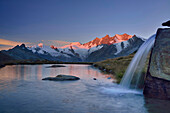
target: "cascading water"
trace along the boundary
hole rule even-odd
[[[145,66],[145,64],[148,54],[153,46],[155,41],[155,36],[157,35],[152,35],[151,37],[144,42],[138,50],[131,62],[126,71],[121,81],[120,85],[125,88],[130,88],[135,89],[139,88],[139,82],[144,81],[144,79],[144,77],[140,76],[142,75],[142,72]],[[143,79],[143,81],[142,79],[141,81],[142,77]]]

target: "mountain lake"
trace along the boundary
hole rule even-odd
[[[102,73],[97,69],[90,65],[72,64],[62,64],[67,67],[50,68],[46,68],[47,66],[51,66],[51,64],[45,64],[43,65],[9,65],[3,68],[0,68],[0,113],[33,113],[31,112],[40,113],[94,113],[166,113],[170,112],[164,110],[169,110],[170,105],[169,101],[153,99],[149,98],[145,98],[140,91],[126,90],[120,88],[118,84],[114,83],[115,80],[113,76],[110,80],[111,75]],[[76,76],[80,78],[80,80],[74,81],[43,81],[42,78],[60,75],[58,74],[63,74]],[[96,80],[93,79],[96,78]]]

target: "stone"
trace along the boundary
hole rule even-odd
[[[4,64],[0,64],[0,68],[2,68],[6,66]]]
[[[75,76],[69,75],[58,75],[55,77],[48,77],[41,79],[44,80],[57,81],[66,81],[79,80],[80,78]]]
[[[170,28],[166,28],[162,29],[158,29],[156,37],[154,46],[151,52],[148,68],[146,75],[145,81],[144,84],[144,95],[147,97],[163,99],[167,99],[170,100],[170,59]]]
[[[147,75],[147,77],[145,82],[144,95],[147,97],[154,98],[163,99],[170,100],[170,81],[169,81],[155,77],[151,76],[149,72]]]
[[[162,26],[166,26],[170,27],[170,19],[169,21],[162,23]]]
[[[95,78],[93,78],[93,80],[98,80]]]
[[[158,30],[154,46],[152,51],[150,66],[149,71],[151,75],[152,76],[160,78],[167,80],[169,80],[170,82],[170,59],[169,61],[170,57],[170,28],[165,28],[167,29],[158,29]]]
[[[106,78],[109,79],[111,79],[111,77]]]
[[[45,68],[52,68],[63,67],[67,67],[63,65],[51,65],[53,66],[48,66]]]

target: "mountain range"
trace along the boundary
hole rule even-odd
[[[45,40],[37,45],[30,46],[26,46],[25,44],[15,46],[14,48],[7,50],[0,51],[0,55],[1,59],[0,62],[4,62],[6,59],[8,55],[10,60],[20,60],[20,61],[24,60],[28,60],[32,61],[41,60],[55,61],[70,62],[95,62],[103,60],[110,58],[113,58],[122,56],[126,56],[136,51],[137,51],[140,46],[144,41],[143,39],[138,37],[134,35],[123,34],[121,35],[116,34],[116,35],[112,37],[108,35],[107,35],[102,38],[97,38],[97,37],[93,40],[86,43],[82,44],[79,42],[72,42],[72,43],[61,41],[62,42],[64,46],[59,46],[54,43],[52,44],[54,45],[44,44]]]

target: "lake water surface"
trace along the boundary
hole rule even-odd
[[[120,89],[118,85],[112,82],[115,78],[108,79],[111,75],[102,73],[98,70],[89,65],[65,64],[63,64],[67,67],[53,68],[45,68],[51,65],[17,65],[7,66],[0,69],[0,113],[62,113],[149,113],[147,112],[156,113],[166,113],[170,112],[170,105],[169,101],[158,100],[154,99],[148,99],[143,96],[141,92]],[[72,75],[80,77],[80,80],[76,81],[42,81],[41,79],[45,77],[58,75],[59,74],[65,74]],[[97,78],[97,80],[93,80],[93,78]]]

